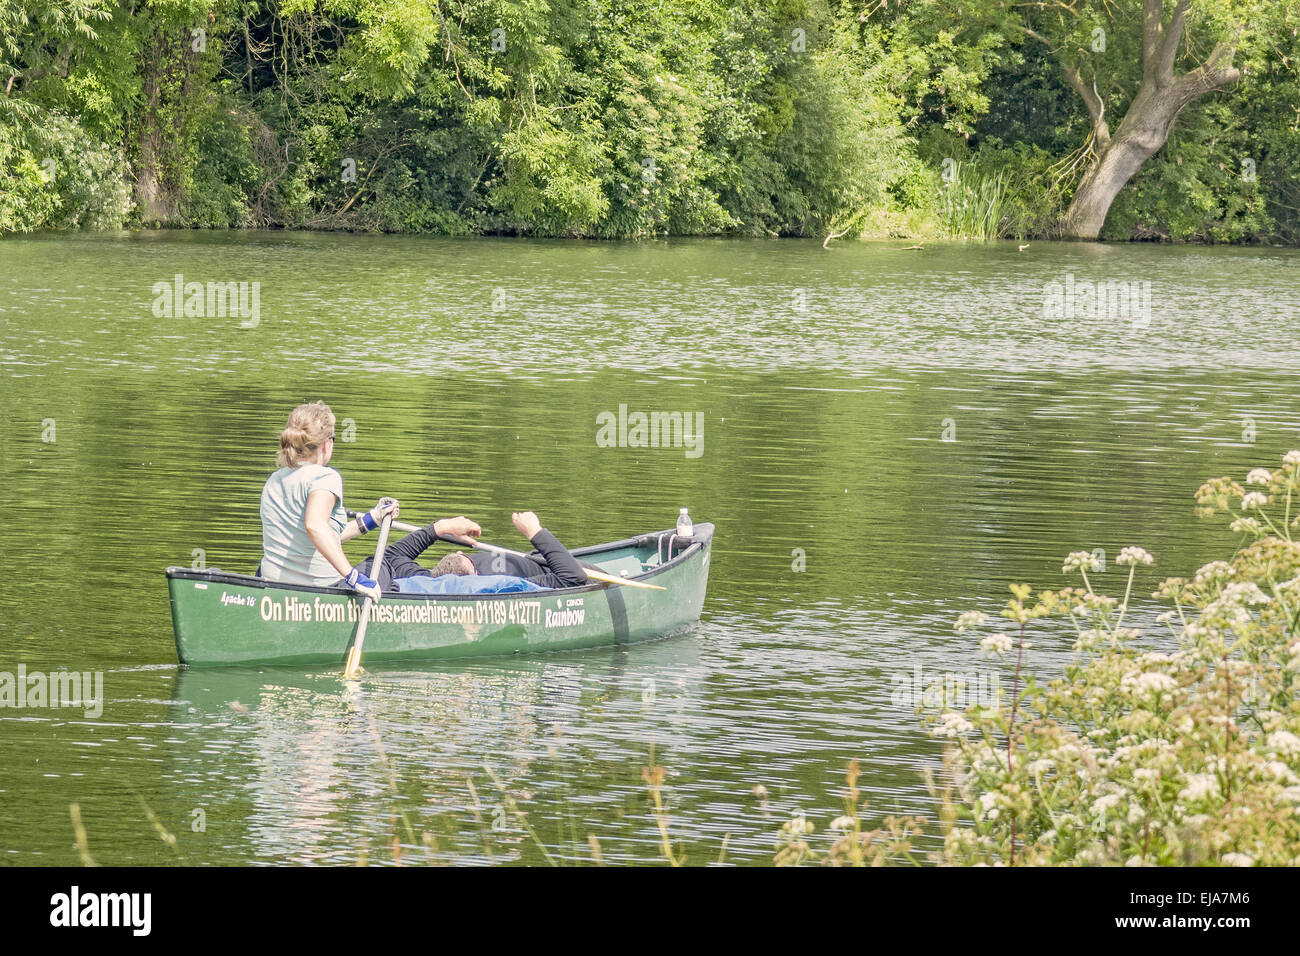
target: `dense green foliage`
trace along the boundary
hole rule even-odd
[[[1050,236],[1088,159],[1090,117],[1062,70],[1086,57],[1109,112],[1122,117],[1142,73],[1140,3],[1062,2],[1050,13],[1000,0],[740,0],[218,0],[0,0],[0,232],[126,223],[614,237],[674,234]],[[1193,67],[1214,40],[1232,37],[1243,79],[1184,108],[1168,142],[1122,191],[1103,235],[1227,241],[1300,241],[1299,12],[1283,1],[1194,6],[1179,68]],[[1094,30],[1104,27],[1111,42],[1097,53]]]

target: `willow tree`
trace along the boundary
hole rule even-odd
[[[1091,135],[1084,149],[1083,172],[1061,223],[1061,233],[1069,238],[1097,239],[1113,200],[1147,160],[1165,145],[1180,113],[1192,102],[1237,82],[1242,74],[1234,61],[1246,30],[1246,15],[1271,6],[1266,2],[1245,4],[1224,0],[1145,0],[1124,4],[1106,0],[1076,0],[1051,4],[1027,4],[1024,9],[1024,32],[1046,44],[1053,52],[1068,83],[1081,98],[1091,121]]]

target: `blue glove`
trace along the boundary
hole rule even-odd
[[[399,503],[397,499],[387,496],[380,499],[376,506],[368,512],[360,514],[357,519],[363,533],[375,530],[386,515],[391,514],[394,519],[399,516]]]
[[[377,602],[381,599],[381,590],[377,582],[360,572],[355,566],[345,578],[345,583],[356,592]]]

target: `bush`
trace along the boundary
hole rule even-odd
[[[113,228],[121,226],[132,206],[121,151],[93,139],[76,121],[61,114],[37,109],[26,103],[28,110],[12,110],[17,123],[0,125],[0,232],[22,232],[52,228]]]
[[[1015,585],[1002,615],[1011,622],[1011,631],[990,630],[980,643],[985,652],[1016,660],[1010,699],[995,706],[942,711],[932,732],[947,738],[956,796],[946,801],[943,861],[951,863],[1185,865],[1191,864],[1292,865],[1300,862],[1300,544],[1292,538],[1300,521],[1300,451],[1291,451],[1277,470],[1257,468],[1241,484],[1227,477],[1207,482],[1196,494],[1200,516],[1226,515],[1249,542],[1227,561],[1212,561],[1190,579],[1168,578],[1152,595],[1174,603],[1158,620],[1170,629],[1175,646],[1167,652],[1138,646],[1141,632],[1124,624],[1137,570],[1153,558],[1140,548],[1126,548],[1117,561],[1130,569],[1122,600],[1095,592],[1087,575],[1095,561],[1088,551],[1068,555],[1063,570],[1080,574],[1082,586],[1043,591],[1031,600],[1029,585]],[[1029,624],[1049,617],[1069,620],[1078,656],[1063,677],[1043,684],[1020,673]],[[958,631],[986,624],[985,614],[970,611],[958,620]]]

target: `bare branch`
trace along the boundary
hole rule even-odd
[[[1210,92],[1221,89],[1239,80],[1241,71],[1233,65],[1237,41],[1240,35],[1239,31],[1233,37],[1217,42],[1202,65],[1176,79],[1174,86],[1179,108]]]
[[[1033,29],[1025,25],[1020,25],[1020,29],[1024,34],[1037,40],[1045,46],[1050,51],[1055,52],[1050,41],[1044,36]]]
[[[1203,65],[1208,71],[1216,68],[1220,59],[1226,56],[1230,64],[1235,54],[1235,36],[1232,42],[1226,41],[1219,41],[1212,50]]]
[[[1176,101],[1179,109],[1206,94],[1223,88],[1237,81],[1240,77],[1240,69],[1229,65],[1220,69],[1208,69],[1202,66],[1178,78],[1173,87]]]
[[[1143,66],[1144,80],[1154,80],[1157,74],[1163,34],[1163,0],[1144,0],[1143,11]]]
[[[1173,82],[1173,68],[1184,33],[1186,16],[1190,5],[1190,0],[1178,0],[1169,25],[1165,31],[1157,69],[1157,80],[1162,85],[1167,85]]]
[[[1063,69],[1066,80],[1083,100],[1088,111],[1097,140],[1098,149],[1103,151],[1110,142],[1110,132],[1104,117],[1105,108],[1104,102],[1097,91],[1095,82],[1089,87],[1083,80],[1077,67],[1065,65]]]

